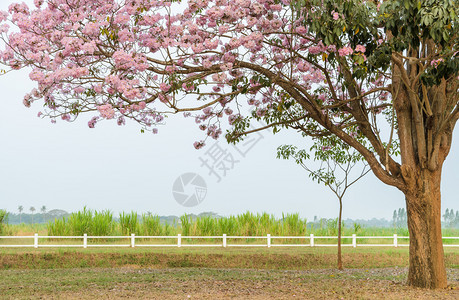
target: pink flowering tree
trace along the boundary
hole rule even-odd
[[[36,0],[34,9],[22,4],[12,4],[8,12],[0,13],[0,31],[4,46],[0,53],[0,60],[12,69],[30,68],[30,78],[39,85],[23,99],[26,107],[39,100],[46,107],[39,116],[70,121],[80,117],[87,118],[89,127],[93,128],[101,121],[113,121],[122,126],[129,118],[155,134],[167,115],[181,113],[194,120],[203,131],[204,139],[195,143],[196,148],[203,147],[206,138],[218,138],[225,129],[227,141],[236,142],[253,131],[291,129],[315,138],[333,136],[358,151],[381,181],[400,190],[406,198],[410,236],[410,263],[408,281],[410,285],[442,289],[447,285],[441,231],[441,205],[440,186],[442,165],[450,149],[453,129],[459,117],[458,96],[458,3],[450,0],[402,1],[322,0],[157,0]],[[267,126],[253,129],[249,126],[253,120],[263,120]]]

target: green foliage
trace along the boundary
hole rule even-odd
[[[364,160],[361,154],[334,136],[325,137],[314,139],[314,145],[307,151],[303,149],[298,150],[298,147],[290,145],[282,145],[277,148],[277,158],[288,159],[292,159],[308,171],[310,178],[318,183],[322,183],[327,186],[334,185],[333,192],[340,194],[346,187],[342,184],[346,182],[351,183],[348,177],[352,168],[359,162]],[[313,160],[321,162],[320,166],[317,170],[313,170],[307,166],[307,162],[312,156]],[[345,178],[340,178],[341,174]],[[363,168],[365,172],[366,167]]]
[[[315,34],[318,40],[323,40],[325,45],[336,45],[337,49],[349,45],[354,49],[358,44],[366,47],[365,55],[367,60],[362,55],[354,53],[351,58],[354,60],[353,77],[363,79],[378,70],[387,70],[390,65],[391,56],[394,51],[401,52],[411,49],[417,49],[421,43],[429,39],[442,48],[436,57],[431,57],[431,61],[440,57],[444,58],[438,66],[431,66],[427,68],[421,78],[427,86],[438,85],[442,78],[447,78],[459,72],[459,58],[456,47],[459,43],[458,26],[459,2],[451,0],[429,0],[425,1],[415,0],[400,0],[383,1],[378,9],[372,1],[348,0],[315,0],[309,1],[302,0],[294,1],[293,5],[298,13],[307,16],[304,20],[305,25]],[[339,58],[330,54],[326,59],[331,65],[336,65]],[[390,32],[391,38],[382,43],[377,42]],[[309,57],[318,60],[322,59],[321,55]],[[332,13],[338,13],[339,17],[335,20]]]
[[[353,223],[353,230],[354,234],[360,233],[358,232],[362,229],[362,225],[358,223]]]
[[[432,39],[435,43],[444,47],[449,45],[455,34],[457,39],[457,20],[459,7],[457,1],[449,0],[409,0],[397,1],[393,0],[391,1],[384,1],[380,9],[380,18],[387,30],[391,31],[394,37],[394,44],[396,51],[402,51],[406,49],[410,46],[414,48],[418,47],[422,39]]]
[[[4,233],[6,224],[7,224],[8,214],[6,210],[1,209],[0,212],[0,235],[2,235]]]

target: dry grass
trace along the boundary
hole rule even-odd
[[[45,269],[91,267],[122,267],[126,265],[135,265],[147,268],[174,268],[190,267],[213,268],[273,269],[292,270],[328,269],[336,267],[336,248],[332,247],[314,248],[283,247],[283,248],[132,248],[121,248],[59,249],[26,249],[10,248],[0,250],[0,269]],[[361,247],[363,248],[343,248],[343,260],[345,268],[373,268],[404,267],[408,266],[408,249],[387,247],[373,248]],[[454,248],[445,248],[446,267],[451,268],[459,268],[459,259],[458,250]]]
[[[408,260],[408,249],[380,248],[343,248],[345,271],[338,271],[334,269],[336,263],[335,248],[293,248],[261,249],[246,248],[216,249],[189,248],[147,249],[143,248],[123,249],[81,249],[73,250],[51,249],[6,249],[0,251],[0,299],[95,299],[99,298],[110,299],[130,298],[135,299],[459,299],[459,256],[457,250],[452,248],[445,249],[450,289],[433,291],[409,288],[405,284]]]
[[[110,299],[128,298],[137,299],[458,299],[459,292],[454,285],[447,290],[438,290],[434,291],[409,288],[402,283],[407,268],[390,268],[374,270],[354,269],[341,272],[329,269],[304,271],[211,269],[186,268],[182,269],[142,269],[125,267],[117,269],[79,269],[57,270],[34,270],[24,271],[14,270],[0,271],[1,276],[0,289],[5,299],[28,299],[32,298],[53,299],[95,299],[99,298]],[[458,279],[458,270],[450,270],[450,278]]]

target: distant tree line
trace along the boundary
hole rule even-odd
[[[453,209],[446,209],[445,212],[445,214],[443,214],[443,223],[445,227],[450,228],[458,228],[459,226],[459,211],[458,209],[455,213]]]
[[[454,209],[449,209],[447,208],[442,216],[443,218],[442,223],[442,227],[449,228],[459,228],[459,211],[458,209],[455,213]],[[406,208],[399,208],[398,210],[394,210],[393,215],[392,223],[394,227],[402,228],[406,228],[407,226],[407,213],[405,209]]]
[[[393,215],[392,222],[394,227],[402,228],[406,228],[407,226],[407,213],[405,209],[406,208],[399,208],[398,210],[394,210]]]
[[[56,218],[60,218],[69,215],[69,213],[63,210],[55,209],[48,211],[45,205],[41,206],[38,213],[34,213],[38,210],[33,206],[29,207],[28,210],[31,213],[26,213],[24,206],[20,205],[17,207],[18,213],[8,212],[6,220],[9,224],[16,224],[25,223],[29,224],[42,223],[46,223],[50,220],[54,220]]]

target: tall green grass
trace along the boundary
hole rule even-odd
[[[125,212],[120,213],[119,218],[119,222],[122,234],[127,235],[134,233],[138,233],[139,222],[138,221],[138,214],[135,212],[131,211],[131,213],[123,213]]]
[[[80,236],[84,234],[99,236],[107,236],[112,234],[116,224],[115,223],[111,212],[107,210],[103,211],[93,211],[86,208],[82,209],[84,210],[73,213],[67,218],[57,219],[48,222],[47,227],[48,235],[53,236],[63,236],[67,235]]]
[[[142,235],[153,236],[158,236],[163,235],[167,230],[162,228],[165,227],[161,225],[160,221],[160,217],[156,215],[149,215],[143,214],[142,217],[142,221],[140,226],[140,230],[142,234]]]
[[[85,208],[81,211],[73,213],[67,218],[57,219],[47,223],[47,233],[54,236],[67,235],[76,235],[80,236],[85,234],[97,236],[126,235],[134,234],[145,236],[172,236],[180,233],[184,236],[220,236],[224,234],[231,236],[264,236],[268,234],[275,236],[308,236],[312,233],[316,236],[336,236],[338,229],[338,219],[321,219],[313,223],[301,218],[298,213],[290,214],[283,214],[281,219],[266,213],[256,214],[248,212],[242,214],[216,218],[209,216],[194,218],[186,214],[180,217],[177,223],[169,224],[161,221],[159,216],[143,214],[139,216],[136,212],[120,213],[117,221],[110,211],[93,211]],[[362,236],[390,236],[394,234],[405,236],[409,235],[407,228],[393,227],[366,227],[356,223],[342,227],[342,236],[349,236],[355,234]],[[443,229],[443,236],[459,236],[459,229],[449,229]]]

